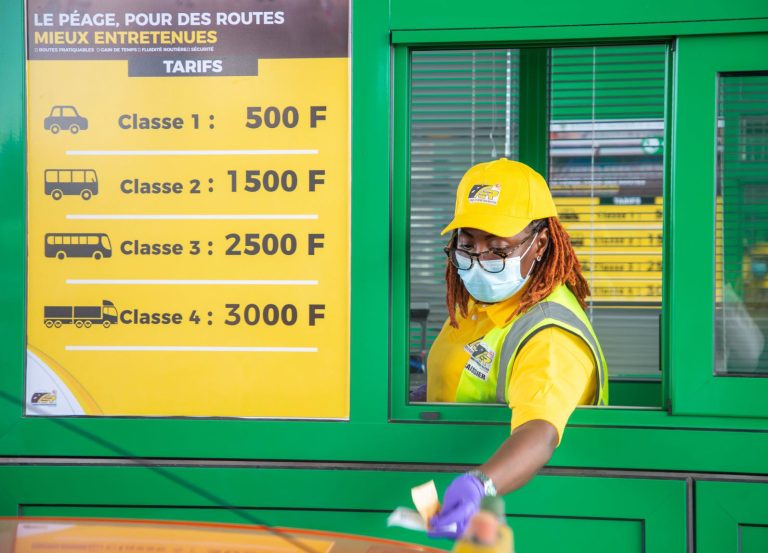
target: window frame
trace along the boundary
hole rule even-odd
[[[670,287],[677,291],[675,302],[670,305],[671,328],[670,345],[672,410],[673,414],[748,417],[768,417],[768,407],[763,400],[768,394],[768,378],[715,373],[714,355],[716,272],[716,151],[718,86],[720,74],[765,71],[768,67],[764,54],[768,49],[768,33],[750,35],[689,37],[678,41],[678,97],[688,99],[677,106],[674,130],[676,142],[682,146],[677,150],[673,168],[674,196],[669,212],[676,222],[676,233],[671,237],[676,263],[681,267],[696,267],[695,274],[679,271],[671,276]],[[702,342],[713,347],[701,347]]]
[[[464,40],[430,42],[428,36],[443,37],[445,32],[419,32],[422,39],[411,43],[412,33],[403,33],[401,42],[393,35],[392,79],[393,111],[393,177],[391,194],[392,216],[391,268],[392,316],[390,351],[390,419],[400,421],[429,421],[498,424],[509,424],[509,408],[503,405],[487,405],[410,403],[408,398],[409,384],[408,360],[409,350],[409,318],[410,170],[410,124],[411,52],[418,49],[521,48],[520,79],[533,77],[537,83],[537,89],[521,87],[520,105],[533,105],[536,114],[524,118],[523,114],[532,112],[521,107],[520,160],[528,163],[546,177],[548,168],[548,132],[540,119],[547,120],[548,98],[540,89],[548,84],[547,68],[542,72],[524,52],[537,57],[539,68],[547,59],[546,48],[577,46],[612,46],[656,43],[667,45],[665,100],[665,143],[663,196],[666,202],[671,193],[670,172],[672,154],[671,113],[673,100],[671,83],[674,61],[674,41],[667,37],[652,37],[635,40],[594,38],[582,41],[544,40],[538,42],[507,40],[496,43],[477,43]],[[649,422],[667,416],[668,390],[667,334],[669,281],[667,258],[669,253],[668,216],[665,206],[662,229],[664,240],[662,246],[662,301],[659,350],[661,379],[645,378],[630,378],[613,380],[617,386],[645,387],[642,393],[660,394],[658,407],[627,406],[611,406],[604,408],[582,406],[570,417],[569,426],[586,426],[641,423],[641,419],[631,418],[638,414]]]

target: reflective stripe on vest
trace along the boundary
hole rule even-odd
[[[521,316],[514,323],[504,339],[500,354],[496,395],[498,403],[506,403],[507,372],[510,362],[526,341],[536,334],[530,331],[548,319],[562,323],[565,327],[553,324],[549,324],[539,327],[537,331],[553,326],[567,330],[569,326],[577,330],[574,334],[587,341],[596,363],[597,373],[597,379],[595,395],[595,405],[605,405],[602,391],[605,384],[605,368],[601,358],[600,349],[592,333],[585,323],[572,311],[559,303],[548,301],[544,301],[537,304],[530,310]]]

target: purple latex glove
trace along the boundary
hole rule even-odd
[[[439,513],[430,520],[428,535],[432,537],[444,537],[456,539],[462,536],[467,525],[472,516],[478,511],[481,501],[485,495],[484,486],[480,480],[469,474],[464,474],[454,479],[445,492],[442,507]],[[449,528],[453,523],[456,528]]]

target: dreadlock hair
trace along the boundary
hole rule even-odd
[[[589,286],[581,272],[581,265],[571,245],[569,235],[555,216],[544,219],[534,220],[526,227],[530,233],[537,233],[545,228],[549,229],[548,243],[540,261],[535,262],[530,274],[528,285],[517,307],[509,319],[526,311],[538,302],[549,295],[557,286],[564,283],[574,295],[583,309],[586,309],[586,297],[590,295]],[[464,317],[468,317],[468,304],[470,297],[458,273],[458,269],[448,259],[445,272],[447,308],[451,326],[458,328],[456,309]],[[454,231],[448,246],[455,247],[458,239],[458,232]]]

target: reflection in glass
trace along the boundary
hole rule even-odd
[[[765,343],[768,332],[768,73],[720,75],[718,93],[717,140],[716,281],[715,342],[715,372],[725,374],[768,374],[768,354]]]
[[[559,48],[551,50],[551,64],[549,181],[561,220],[568,231],[592,292],[588,313],[603,346],[613,379],[656,379],[660,378],[659,355],[659,322],[661,313],[665,67],[666,47],[662,45]]]

